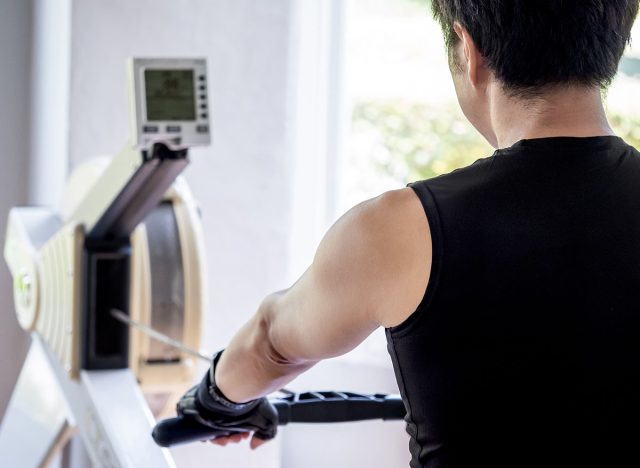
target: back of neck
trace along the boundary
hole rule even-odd
[[[530,100],[516,99],[505,94],[501,87],[491,93],[490,112],[493,128],[498,146],[504,148],[512,145],[519,140],[563,136],[583,137],[615,135],[607,120],[600,89],[581,86],[564,86],[553,88],[543,95]]]

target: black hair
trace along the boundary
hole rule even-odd
[[[521,97],[535,96],[546,88],[558,85],[575,84],[604,88],[610,84],[616,74],[619,62],[630,39],[631,29],[639,8],[640,0],[431,0],[433,14],[442,26],[452,65],[455,64],[454,46],[460,41],[454,30],[454,22],[459,22],[468,32],[483,56],[508,93]]]

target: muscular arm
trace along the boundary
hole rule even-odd
[[[311,266],[291,288],[266,297],[255,315],[234,337],[225,351],[216,369],[216,382],[223,393],[232,401],[243,402],[266,395],[282,387],[320,360],[344,354],[354,348],[379,326],[388,327],[398,325],[413,312],[423,297],[431,268],[431,244],[428,223],[419,200],[410,188],[387,193],[356,206],[341,218],[328,232],[319,246]]]

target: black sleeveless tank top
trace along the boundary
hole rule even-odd
[[[417,310],[400,326],[387,330],[388,347],[407,412],[407,430],[410,436],[411,467],[445,468],[458,467],[605,467],[640,466],[640,153],[617,137],[559,137],[523,141],[451,173],[410,185],[422,201],[431,230],[433,251],[431,274],[425,295]]]

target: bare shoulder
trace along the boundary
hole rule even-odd
[[[380,298],[379,320],[384,327],[397,326],[403,322],[413,313],[424,297],[429,278],[432,259],[431,233],[425,211],[420,200],[412,188],[406,188],[385,193],[378,198],[370,209],[377,214],[371,216],[379,219],[379,237],[376,241],[379,249],[383,252],[383,266],[387,273],[383,277],[385,296]]]
[[[420,200],[412,189],[407,188],[388,192],[358,205],[341,218],[325,239],[332,258],[348,270],[354,288],[360,291],[361,296],[365,296],[370,310],[378,324],[389,328],[398,325],[411,315],[423,298],[428,281],[431,267],[431,238],[428,221]]]
[[[413,189],[409,188],[389,191],[364,203],[362,207],[368,214],[372,221],[376,220],[388,226],[390,221],[394,222],[390,227],[400,227],[394,224],[396,222],[403,221],[402,225],[411,224],[409,227],[416,227],[415,224],[422,224],[427,222],[424,210],[420,201]]]

